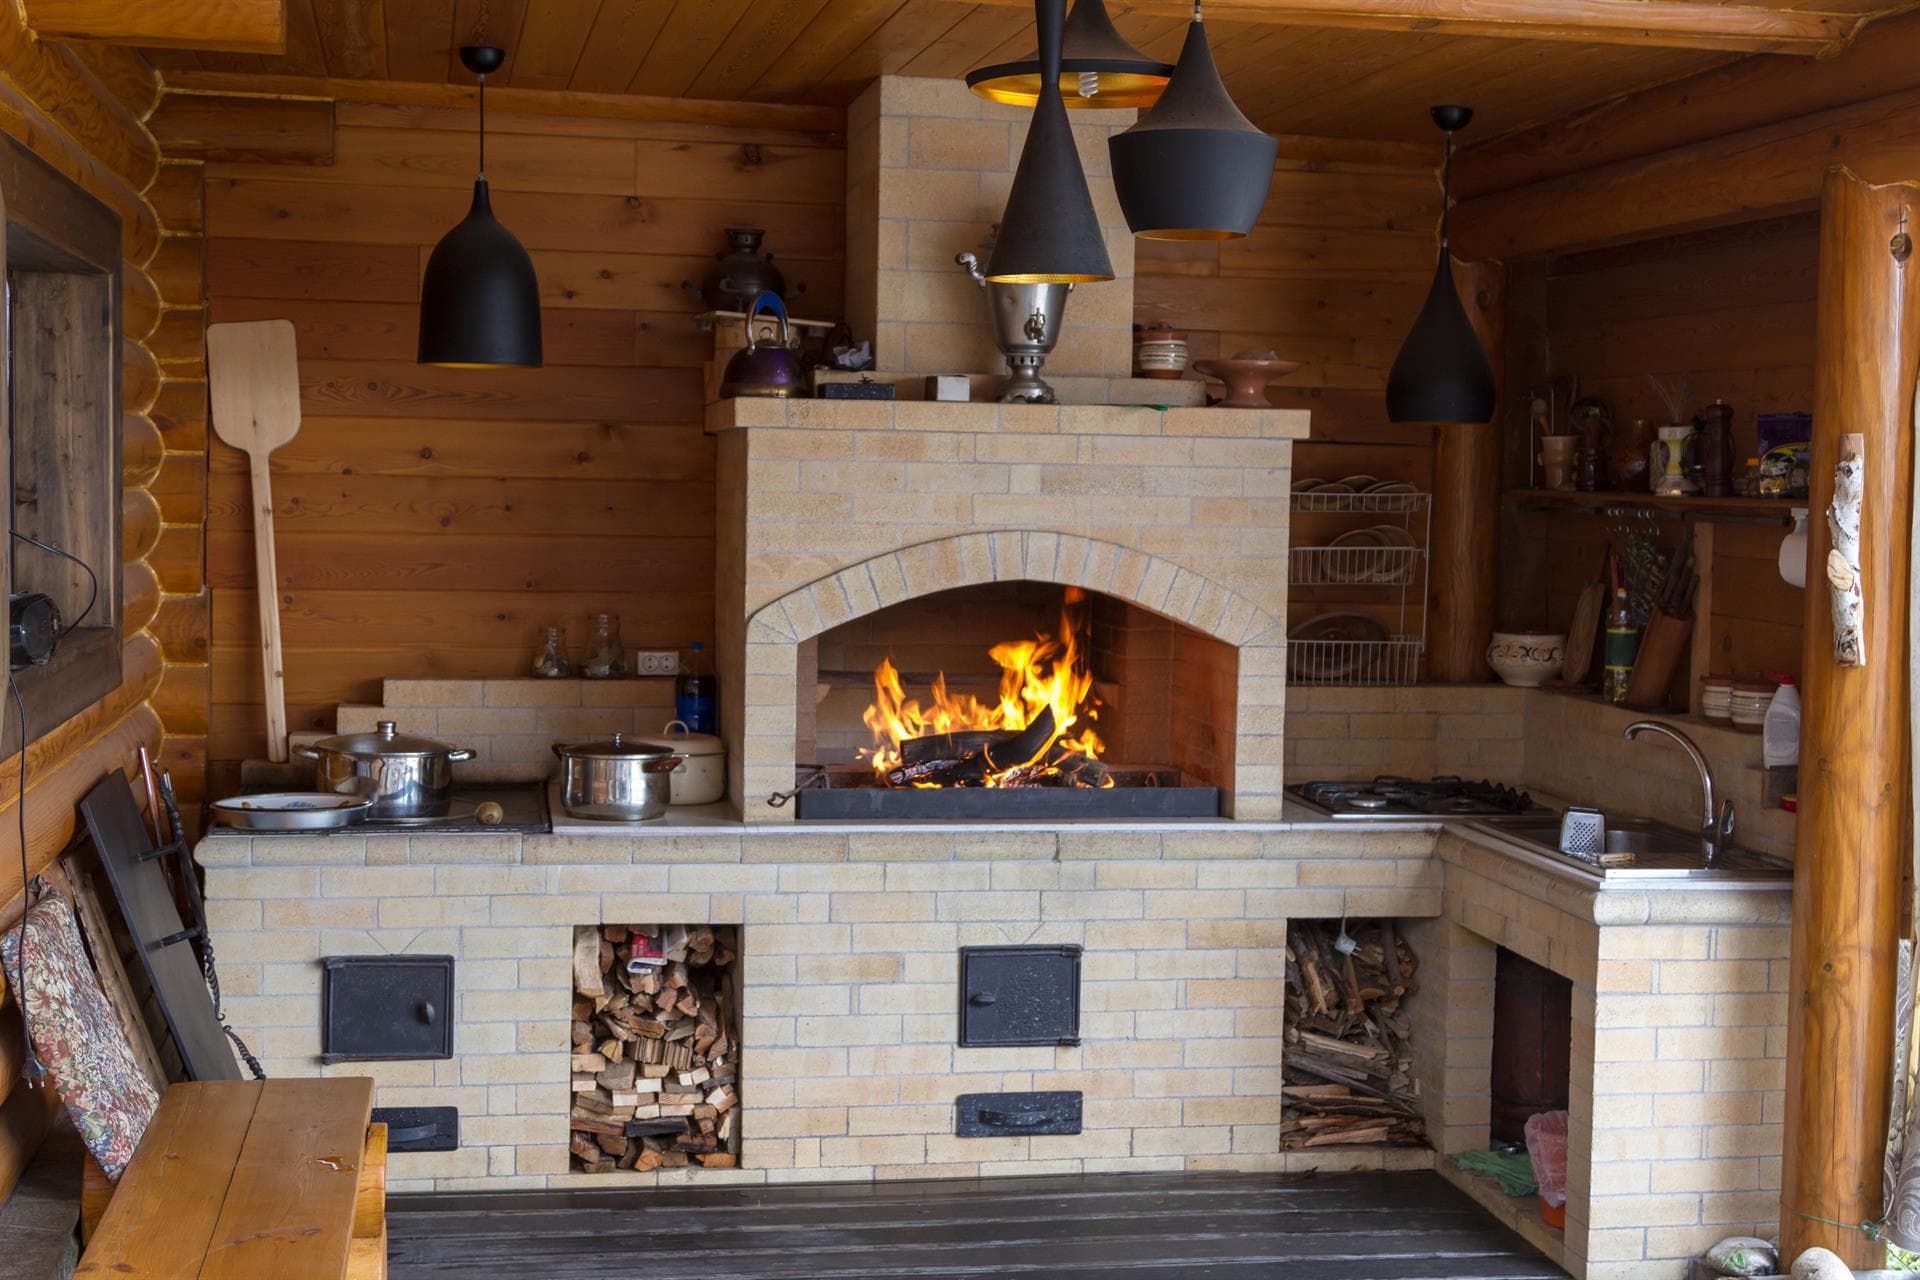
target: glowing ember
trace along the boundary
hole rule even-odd
[[[876,744],[869,757],[872,767],[886,785],[998,787],[1044,785],[1113,786],[1112,780],[1097,762],[1103,747],[1092,725],[1101,702],[1091,692],[1093,683],[1071,608],[1084,594],[1069,587],[1062,610],[1058,637],[1042,633],[1031,640],[1001,642],[988,652],[1002,670],[998,700],[990,705],[969,694],[952,694],[942,671],[932,682],[928,704],[907,696],[899,673],[887,658],[874,671],[876,698],[863,715]]]

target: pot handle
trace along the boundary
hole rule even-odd
[[[311,745],[299,744],[292,748],[293,754],[305,759],[317,761],[322,759],[321,753]]]
[[[644,773],[651,773],[674,772],[685,762],[686,757],[682,755],[674,755],[643,761],[641,766]]]
[[[475,750],[468,748],[451,749],[447,754],[447,759],[451,762],[461,762],[473,760],[476,756]]]
[[[748,352],[755,350],[757,345],[754,333],[754,322],[764,307],[769,308],[776,314],[780,323],[779,336],[780,346],[783,351],[790,350],[791,341],[787,311],[779,295],[767,289],[757,295],[747,312],[745,322]]]

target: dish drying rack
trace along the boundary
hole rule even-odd
[[[1425,492],[1337,493],[1310,491],[1291,494],[1290,503],[1293,514],[1373,518],[1341,522],[1347,526],[1331,539],[1289,549],[1289,586],[1314,590],[1313,603],[1325,606],[1290,629],[1288,668],[1290,682],[1297,685],[1400,685],[1416,683],[1424,650],[1430,561],[1431,495]],[[1357,610],[1374,615],[1392,613],[1382,638],[1295,638],[1291,634],[1323,615]]]

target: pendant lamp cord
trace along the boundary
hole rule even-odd
[[[1449,244],[1448,227],[1451,206],[1450,189],[1450,172],[1454,133],[1450,130],[1445,130],[1445,148],[1443,164],[1443,197],[1442,220],[1440,226],[1440,246],[1444,257]]]
[[[478,178],[485,180],[485,140],[486,136],[485,115],[485,90],[486,76],[484,72],[477,75],[478,85],[479,121],[479,167]]]

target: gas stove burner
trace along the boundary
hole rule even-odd
[[[1287,786],[1286,791],[1312,808],[1336,818],[1415,821],[1443,818],[1522,813],[1537,808],[1526,792],[1488,780],[1470,781],[1455,775],[1439,775],[1421,782],[1401,775],[1379,775],[1370,782],[1317,781]]]

